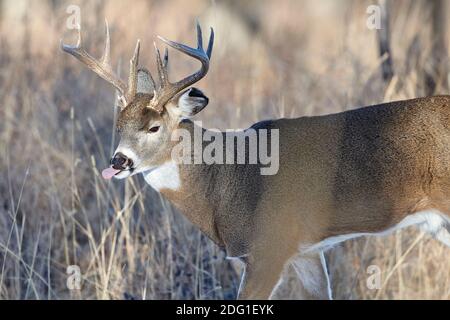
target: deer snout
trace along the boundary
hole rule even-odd
[[[133,167],[133,161],[122,153],[118,152],[113,157],[110,162],[113,168],[119,170],[125,170]]]

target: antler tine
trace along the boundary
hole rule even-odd
[[[203,43],[202,32],[201,27],[198,20],[196,20],[197,38],[197,46],[198,50],[202,50],[203,52]]]
[[[208,48],[206,54],[203,49],[202,40],[201,38],[202,34],[200,26],[197,21],[197,44],[198,48],[196,49],[190,47],[183,44],[172,41],[160,36],[158,38],[173,48],[194,58],[200,61],[202,65],[200,70],[193,74],[171,85],[174,92],[178,92],[198,81],[206,75],[208,71],[209,67],[209,59],[211,55],[213,47],[214,37],[213,29],[211,27],[211,33],[209,41]]]
[[[103,65],[106,65],[111,67],[110,58],[110,35],[108,23],[107,19],[105,17],[105,31],[106,35],[104,52],[102,57],[101,61]]]
[[[214,31],[212,27],[210,29],[210,36],[208,44],[207,52],[206,52],[209,59],[211,59],[212,52],[213,48],[214,40]]]
[[[122,94],[117,90],[116,89],[115,100],[116,98],[116,103],[119,102],[121,103],[123,107],[127,104],[126,99],[124,95]],[[121,72],[122,60],[123,59],[119,58],[118,63],[116,69],[116,73],[119,78],[121,77]],[[120,109],[120,106],[119,107]]]
[[[130,66],[128,82],[127,101],[131,101],[134,97],[136,95],[137,87],[137,72],[139,60],[140,44],[140,40],[137,40],[137,42],[132,59],[130,61]]]
[[[77,43],[76,47],[79,48],[81,47],[82,40],[81,27],[80,25],[77,25],[78,29],[77,27]],[[62,44],[62,40],[61,38],[61,42]]]
[[[165,48],[163,61],[163,65],[167,71],[168,65],[168,58],[169,60],[168,54],[168,50],[169,49]]]
[[[168,78],[167,65],[166,60],[168,60],[168,53],[169,52],[165,51],[164,59],[164,63],[161,59],[160,52],[156,45],[156,43],[154,43],[155,51],[157,62],[157,66],[160,84],[160,88],[162,88],[166,87],[170,84],[168,80]]]
[[[127,87],[123,81],[116,75],[114,73],[109,62],[109,50],[110,46],[109,31],[108,25],[106,23],[106,32],[105,53],[100,61],[94,58],[86,52],[82,46],[81,27],[78,28],[78,40],[76,46],[67,45],[63,43],[62,38],[60,44],[63,51],[70,54],[84,64],[91,70],[99,76],[105,80],[113,85],[119,92],[123,96],[127,90]]]

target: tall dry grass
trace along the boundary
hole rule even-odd
[[[58,1],[2,0],[0,14],[0,203],[0,299],[61,299],[72,298],[95,299],[218,299],[235,297],[239,281],[239,269],[229,263],[222,252],[137,176],[122,182],[106,183],[99,175],[99,170],[106,166],[116,141],[113,128],[113,90],[70,57],[59,51],[59,39],[64,36],[67,42],[74,41],[74,34],[65,28],[67,5],[77,4],[81,6],[84,40],[90,51],[100,55],[102,48],[104,16],[108,18],[112,34],[113,61],[128,60],[137,37],[142,43],[141,64],[154,68],[152,45],[156,33],[185,42],[194,42],[194,21],[197,16],[204,26],[214,26],[216,33],[216,44],[210,74],[198,85],[211,97],[211,104],[197,117],[207,126],[225,129],[245,127],[261,119],[332,113],[363,105],[424,95],[423,78],[431,48],[429,11],[425,1],[402,1],[392,7],[392,45],[394,57],[395,75],[388,87],[381,80],[375,32],[366,28],[366,9],[371,1],[206,1],[132,1]],[[328,253],[335,297],[342,299],[448,299],[450,295],[450,259],[444,246],[412,229],[384,238],[364,238],[342,244]],[[179,77],[196,67],[191,61],[173,52],[171,59],[171,77]],[[68,291],[66,268],[70,265],[79,265],[83,275],[82,290]],[[366,285],[368,265],[378,265],[382,273],[382,290],[369,290]],[[287,283],[278,294],[278,298],[295,298],[298,282],[291,270],[286,271]]]

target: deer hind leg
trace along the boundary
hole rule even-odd
[[[434,238],[438,240],[442,243],[449,247],[450,247],[450,218],[446,216],[444,219],[445,220],[443,226],[434,234]]]
[[[442,228],[436,233],[434,237],[442,243],[449,247],[450,247],[450,233],[448,229],[444,228]]]
[[[437,240],[438,240],[450,248],[450,218],[449,213],[448,215],[449,210],[439,210],[443,208],[441,207],[424,213],[425,221],[421,224],[420,229],[425,232],[429,233],[431,235]]]

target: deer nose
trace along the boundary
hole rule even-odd
[[[133,161],[122,153],[119,152],[114,155],[110,162],[114,169],[120,170],[124,170],[128,167],[129,168],[131,168],[133,164]]]

